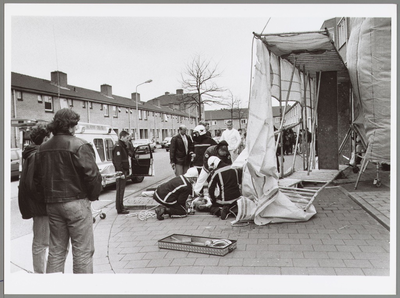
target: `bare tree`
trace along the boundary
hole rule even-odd
[[[187,93],[182,98],[182,102],[191,109],[194,105],[197,109],[200,122],[202,115],[202,107],[207,104],[219,103],[218,93],[225,91],[213,81],[217,78],[221,76],[221,74],[217,72],[217,67],[211,64],[211,61],[202,60],[200,56],[196,56],[191,62],[187,64],[184,73],[180,75],[182,79],[181,83],[183,88]]]

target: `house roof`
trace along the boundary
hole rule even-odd
[[[305,66],[305,72],[310,74],[312,78],[316,78],[318,72],[323,71],[337,71],[338,77],[338,82],[349,82],[349,76],[348,71],[332,40],[330,38],[328,30],[320,30],[322,31],[288,33],[266,34],[254,34],[257,38],[261,39],[268,49],[270,51],[279,57],[287,60],[292,64],[296,63],[296,66]]]
[[[219,110],[206,110],[205,113],[205,118],[207,121],[216,120],[223,120],[230,119],[231,117],[231,110],[229,109],[221,109]],[[274,106],[272,107],[273,117],[280,117],[280,107],[278,106]],[[240,109],[242,117],[240,117],[241,118],[248,118],[248,108],[242,108]],[[233,119],[239,119],[239,113],[236,109],[235,111],[232,116],[233,116]]]
[[[171,104],[179,104],[182,102],[194,97],[198,97],[196,93],[185,93],[181,94],[165,94],[150,100],[147,102],[157,105],[159,100],[161,106],[167,106]]]
[[[67,85],[67,88],[59,87],[52,83],[52,81],[13,72],[11,74],[11,82],[12,88],[21,91],[39,93],[44,95],[55,96],[65,97],[65,98],[81,100],[88,100],[99,103],[114,105],[124,108],[136,109],[136,102],[130,98],[119,96],[113,94],[112,97],[107,96],[98,91],[96,91],[71,85]],[[188,117],[188,114],[184,112],[171,109],[167,107],[160,107],[149,102],[138,101],[138,105],[140,109],[150,111],[171,114]]]

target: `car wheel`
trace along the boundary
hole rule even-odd
[[[132,182],[135,183],[140,183],[144,180],[144,176],[135,176],[133,177],[132,178]]]

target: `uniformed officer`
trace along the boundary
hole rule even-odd
[[[129,157],[127,149],[127,146],[130,138],[129,133],[125,131],[121,131],[119,135],[119,140],[115,145],[113,149],[113,157],[112,159],[116,172],[121,172],[121,175],[117,176],[116,183],[116,208],[118,214],[127,214],[130,212],[123,206],[123,201],[126,183],[127,176],[129,175]]]

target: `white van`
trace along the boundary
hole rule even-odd
[[[118,140],[118,137],[114,130],[108,125],[96,124],[79,122],[75,134],[76,137],[83,139],[90,143],[95,151],[96,161],[103,179],[103,187],[116,182],[116,174],[114,166],[112,162],[112,152],[115,144]],[[152,151],[151,153],[143,155],[133,154],[136,156],[130,159],[130,174],[128,178],[132,180],[132,182],[138,183],[142,182],[145,176],[153,176],[154,171]]]

